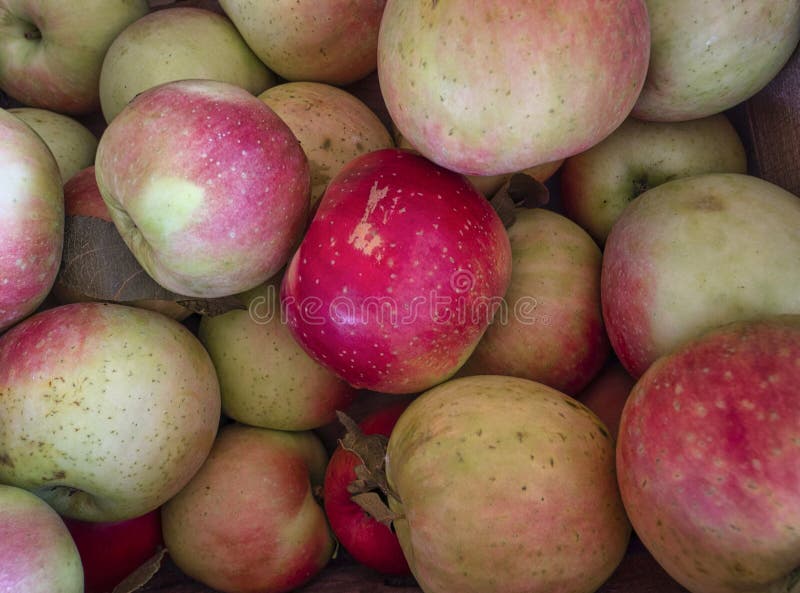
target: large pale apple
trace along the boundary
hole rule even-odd
[[[219,388],[213,364],[198,339],[181,324],[161,314],[137,308],[113,304],[81,303],[51,308],[25,320],[0,337],[0,481],[34,491],[64,516],[93,521],[116,521],[138,516],[157,508],[179,490],[199,468],[211,448],[220,418]]]
[[[800,316],[778,316],[723,325],[689,342],[655,362],[636,383],[622,414],[617,452],[619,482],[625,507],[637,534],[663,568],[693,593],[797,593],[800,589],[800,343]]]
[[[502,376],[482,376],[453,379],[422,394],[410,404],[392,429],[386,453],[386,472],[390,488],[397,494],[388,496],[391,509],[400,516],[392,522],[414,576],[425,593],[457,593],[595,592],[624,558],[631,529],[624,511],[616,480],[613,441],[599,419],[587,408],[571,398],[538,382]]]
[[[202,8],[176,7],[154,11],[128,26],[115,38],[104,58],[99,80],[100,103],[105,120],[109,122],[140,92],[166,82],[183,79],[213,79],[237,85],[256,95],[275,83],[276,77],[252,52],[231,22],[222,15]]]
[[[149,11],[147,0],[9,0],[0,0],[0,88],[25,105],[71,114],[86,114],[99,108],[98,82],[104,56],[115,37],[128,25]]]
[[[699,2],[695,0],[646,0],[650,21],[652,44],[649,68],[645,84],[633,110],[633,115],[642,119],[662,121],[680,121],[699,118],[719,113],[749,98],[766,85],[786,63],[800,40],[800,0],[761,0],[755,3],[714,0]]]
[[[28,125],[5,110],[0,109],[0,208],[2,215],[0,226],[0,332],[33,312],[44,300],[52,286],[59,268],[63,246],[64,218],[63,187],[57,162],[45,143]]]
[[[283,593],[297,588],[319,573],[331,558],[335,545],[322,508],[313,495],[315,488],[321,487],[328,457],[321,441],[309,432],[288,432],[252,427],[234,423],[222,428],[207,460],[191,481],[175,496],[162,507],[162,527],[165,543],[171,558],[182,571],[210,587],[228,593]]]
[[[704,331],[727,322],[779,313],[800,313],[800,233],[800,199],[779,187],[756,177],[738,174],[703,174],[668,182],[645,192],[628,205],[612,228],[605,247],[601,277],[601,296],[606,329],[612,345],[622,364],[635,377],[640,376],[654,360]]]
[[[536,165],[559,160],[585,150],[611,133],[628,115],[643,85],[648,62],[650,39],[646,7],[643,0],[563,0],[559,2],[442,0],[427,2],[388,0],[381,23],[378,51],[378,71],[382,93],[391,118],[408,141],[425,156],[447,168],[467,174],[490,175],[515,172]]]
[[[673,179],[704,173],[747,173],[747,161],[745,148],[734,127],[724,114],[718,114],[686,122],[648,122],[629,118],[607,138],[588,150],[566,160],[560,174],[560,198],[565,214],[586,229],[600,245],[604,243],[613,224],[630,201],[651,188]]]
[[[494,374],[521,377],[540,382],[572,395],[583,389],[602,367],[611,349],[603,325],[600,296],[601,251],[586,231],[564,216],[548,210],[519,208],[516,212],[516,220],[508,230],[512,253],[512,273],[503,308],[496,316],[470,357],[459,372],[460,375]]]
[[[12,486],[0,484],[0,591],[11,593],[84,593],[84,582],[81,561],[76,545],[62,519],[46,502],[26,490]]]
[[[287,261],[305,225],[309,208],[310,177],[308,161],[292,131],[268,106],[247,91],[229,83],[207,80],[185,80],[165,83],[141,93],[110,123],[99,142],[95,170],[100,191],[121,234],[141,265],[159,284],[178,294],[201,297],[227,296],[254,288],[279,271]]]

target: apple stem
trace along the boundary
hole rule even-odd
[[[24,35],[25,39],[30,40],[34,40],[41,39],[42,37],[41,31],[38,29],[31,29],[33,30],[26,31]]]

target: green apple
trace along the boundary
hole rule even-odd
[[[0,88],[24,105],[45,108],[62,113],[83,114],[96,110],[99,106],[98,82],[105,53],[116,36],[128,25],[148,12],[147,0],[37,0],[0,0]]]
[[[629,118],[605,140],[586,151],[566,160],[560,175],[562,205],[566,215],[586,229],[600,245],[604,243],[613,224],[630,201],[645,191],[669,180],[702,173],[747,173],[747,162],[745,148],[734,127],[722,113],[704,118],[685,122],[648,122]]]
[[[152,511],[178,492],[200,467],[212,446],[220,419],[219,385],[211,359],[196,337],[185,326],[159,313],[117,304],[80,303],[60,306],[40,312],[15,326],[0,339],[0,481],[30,490],[48,502],[63,516],[90,521],[120,521]]]
[[[65,184],[76,172],[93,164],[98,143],[97,137],[84,125],[70,116],[39,108],[22,107],[9,109],[9,112],[17,116],[34,129],[45,142],[53,154],[58,164],[62,180]]]
[[[78,550],[64,522],[54,509],[37,496],[21,488],[0,484],[0,591],[12,593],[83,593],[84,585],[82,565]]]
[[[99,82],[100,101],[105,120],[110,123],[128,102],[140,92],[163,83],[184,79],[212,79],[237,85],[256,95],[276,83],[276,78],[248,47],[236,29],[226,17],[206,9],[187,7],[177,7],[154,11],[127,27],[112,43],[103,61]]]

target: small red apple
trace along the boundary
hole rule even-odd
[[[585,405],[597,415],[605,425],[613,437],[617,438],[622,411],[629,394],[635,383],[635,379],[630,375],[618,361],[614,359],[604,367],[585,389],[578,394],[577,399]]]
[[[116,522],[89,522],[67,518],[63,519],[77,546],[83,567],[85,584],[85,593],[107,593],[155,554],[162,543],[160,512],[158,509],[128,520]]]
[[[324,507],[330,526],[339,542],[356,561],[383,574],[392,575],[410,575],[410,570],[396,535],[389,526],[384,525],[368,514],[352,499],[348,487],[356,478],[355,468],[362,462],[356,454],[343,448],[341,443],[331,456],[326,471],[324,483]],[[410,400],[397,402],[372,412],[358,425],[364,435],[381,434],[388,437],[397,420],[410,402]]]

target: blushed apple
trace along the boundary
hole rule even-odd
[[[82,123],[71,117],[48,110],[36,108],[21,107],[7,110],[24,121],[43,139],[53,154],[58,164],[62,180],[65,183],[78,171],[93,164],[96,152],[98,141],[97,137]]]
[[[334,550],[334,541],[321,506],[314,498],[314,488],[321,486],[328,457],[320,441],[310,432],[288,432],[252,427],[234,423],[222,427],[213,448],[204,465],[186,486],[162,507],[162,527],[165,543],[171,558],[183,572],[211,588],[228,593],[264,592],[283,593],[299,587],[317,575],[330,559]]]
[[[605,245],[601,277],[601,297],[607,333],[619,360],[634,377],[638,377],[658,358],[710,328],[730,322],[771,314],[800,313],[800,266],[796,265],[800,257],[800,199],[782,188],[754,176],[716,173],[699,175],[670,181],[645,192],[628,205],[612,228]]]
[[[205,9],[186,6],[166,8],[152,12],[128,26],[114,39],[103,60],[99,81],[100,104],[106,122],[111,122],[133,97],[143,91],[163,83],[184,79],[211,79],[230,83],[241,87],[255,95],[276,83],[276,77],[251,51],[234,26],[225,16]]]
[[[580,401],[596,414],[608,429],[610,434],[616,439],[618,434],[621,415],[626,401],[634,385],[635,381],[619,362],[612,359],[575,398]]]
[[[584,228],[600,245],[604,243],[613,224],[630,201],[645,191],[669,180],[704,173],[747,173],[747,160],[744,146],[735,129],[725,115],[717,114],[709,117],[683,122],[647,122],[629,118],[607,138],[588,150],[567,159],[560,172],[560,196],[564,213]]]
[[[212,362],[199,341],[186,327],[164,315],[138,308],[112,304],[80,303],[52,308],[28,318],[0,337],[0,446],[3,461],[0,465],[0,482],[20,486],[41,496],[63,516],[92,521],[118,521],[138,516],[155,509],[181,489],[201,465],[211,448],[220,420],[219,388]]]
[[[4,214],[0,230],[0,332],[34,312],[50,291],[59,268],[63,246],[64,218],[63,191],[61,177],[56,160],[44,141],[26,123],[4,110],[0,109],[0,205]]]
[[[0,484],[0,591],[12,593],[84,593],[81,561],[75,543],[61,518],[46,502],[28,491],[10,485]]]
[[[118,230],[144,269],[162,286],[178,294],[207,298],[231,295],[256,287],[283,268],[304,228],[309,210],[310,177],[308,161],[292,131],[268,106],[242,88],[223,82],[207,80],[185,80],[165,83],[141,93],[110,123],[100,140],[95,165],[99,188]]]
[[[128,25],[147,13],[149,9],[146,0],[73,0],[66,2],[59,0],[0,0],[0,88],[26,106],[43,108],[61,113],[77,115],[90,113],[99,107],[98,81],[104,56],[115,37]]]

